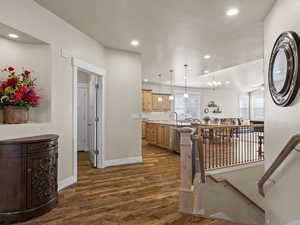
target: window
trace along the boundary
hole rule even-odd
[[[263,91],[259,90],[261,91],[256,91],[243,95],[241,95],[239,99],[240,105],[240,117],[244,120],[254,120],[263,121],[264,119],[264,95]]]
[[[176,95],[175,93],[174,107],[174,111],[178,113],[178,119],[181,120],[194,118],[192,119],[200,119],[200,95],[198,94],[189,94],[189,98],[185,98],[183,97],[183,93],[177,93]]]
[[[251,119],[253,120],[257,120],[261,121],[264,120],[264,96],[262,91],[258,91],[260,92],[255,92],[251,94],[252,114]]]
[[[249,111],[250,113],[250,98],[249,94],[244,94],[246,95],[241,95],[239,99],[240,109],[240,118],[244,120],[249,120],[250,118]]]

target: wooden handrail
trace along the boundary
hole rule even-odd
[[[264,124],[259,124],[243,125],[224,125],[212,124],[208,125],[202,124],[197,127],[202,128],[208,128],[212,129],[223,128],[264,128]]]
[[[277,157],[271,166],[265,173],[258,183],[258,189],[259,193],[263,196],[265,196],[264,189],[264,185],[270,178],[273,174],[285,160],[289,155],[295,148],[300,142],[300,134],[299,134],[292,136],[281,152]]]
[[[223,183],[229,186],[230,187],[240,195],[244,198],[251,204],[261,211],[261,212],[265,213],[265,210],[257,204],[252,200],[245,194],[232,184],[232,183],[225,179],[218,179],[211,175],[207,175],[207,178],[209,178],[216,183]]]

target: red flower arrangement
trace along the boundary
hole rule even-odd
[[[41,98],[37,94],[35,89],[36,85],[35,80],[30,77],[31,72],[27,70],[22,71],[19,75],[13,67],[8,67],[1,71],[8,73],[8,78],[4,81],[0,82],[0,106],[20,106],[30,108],[28,107],[33,107],[38,105],[38,100]]]

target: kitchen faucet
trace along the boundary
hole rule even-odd
[[[175,115],[176,127],[178,124],[178,113],[174,111],[170,113],[170,117],[173,113]]]

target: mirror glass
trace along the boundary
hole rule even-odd
[[[283,88],[286,80],[287,78],[287,70],[288,66],[287,57],[284,49],[280,49],[276,55],[275,58],[273,67],[272,76],[274,87],[278,93],[279,92],[282,91]]]

